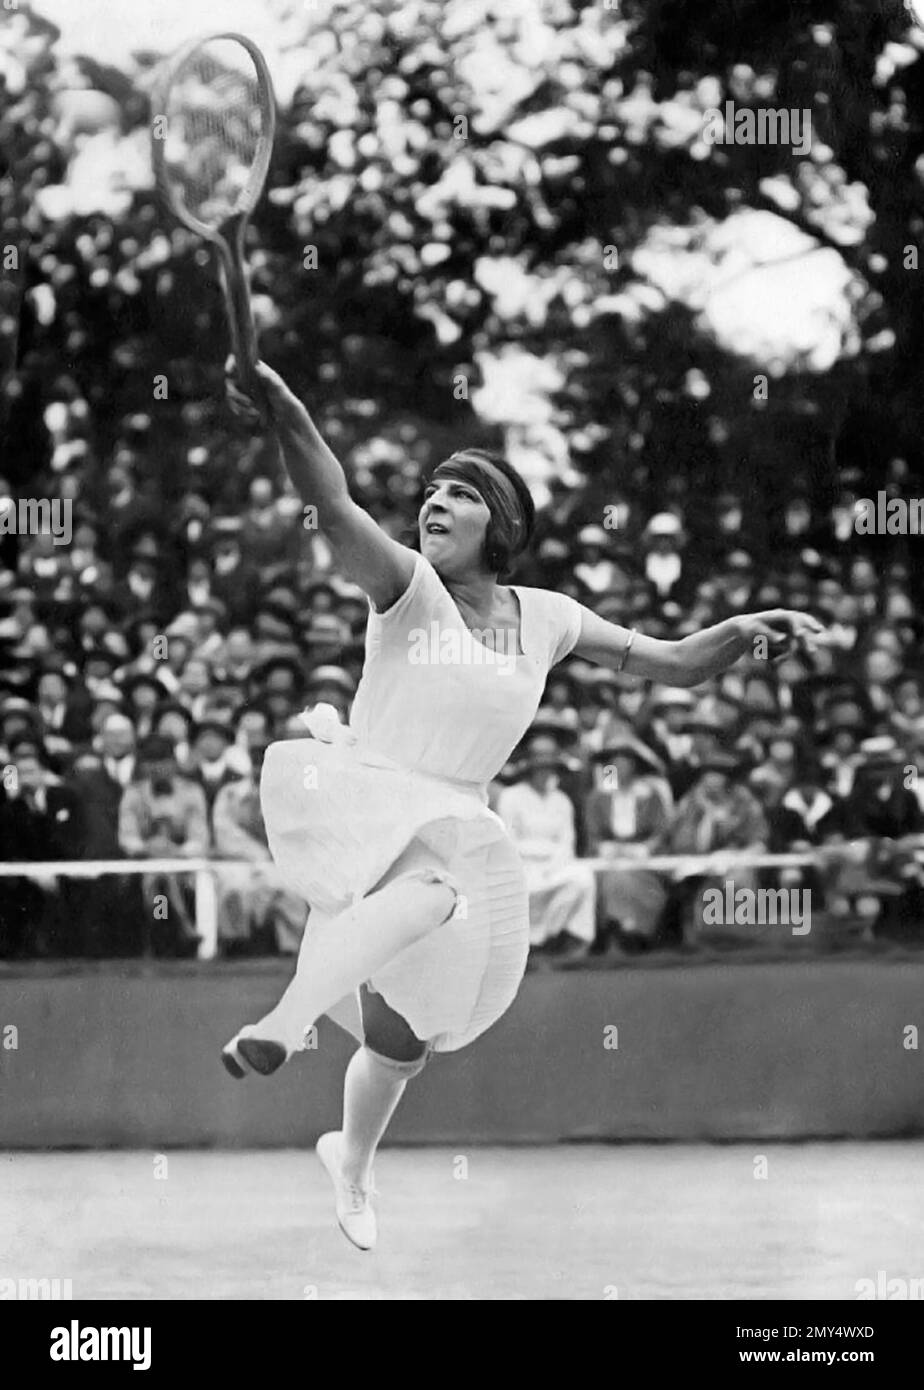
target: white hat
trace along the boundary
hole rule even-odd
[[[683,525],[681,521],[673,512],[662,512],[651,517],[645,527],[645,534],[652,536],[672,536],[679,535],[683,530]]]

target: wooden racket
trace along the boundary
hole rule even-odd
[[[261,197],[271,159],[276,121],[276,106],[268,67],[260,48],[244,35],[228,32],[195,39],[166,60],[157,75],[152,94],[152,145],[155,176],[162,198],[179,222],[211,243],[217,252],[220,279],[239,384],[251,396],[258,386],[254,368],[259,356],[245,261],[245,238],[249,220]]]

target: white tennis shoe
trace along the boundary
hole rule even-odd
[[[336,1215],[341,1229],[347,1238],[360,1250],[370,1250],[375,1247],[377,1239],[377,1221],[370,1199],[372,1190],[348,1181],[343,1175],[341,1163],[341,1131],[332,1131],[322,1135],[316,1143],[316,1153],[334,1185]]]

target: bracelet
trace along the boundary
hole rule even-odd
[[[627,642],[623,652],[617,664],[614,669],[618,672],[624,668],[632,646],[636,633],[636,629],[632,629],[629,634]]]

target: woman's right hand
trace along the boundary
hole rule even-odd
[[[251,394],[244,390],[237,376],[235,358],[231,354],[226,360],[225,369],[226,399],[234,415],[250,424],[290,431],[311,422],[306,409],[290,390],[280,375],[260,360],[254,367],[254,389]]]

